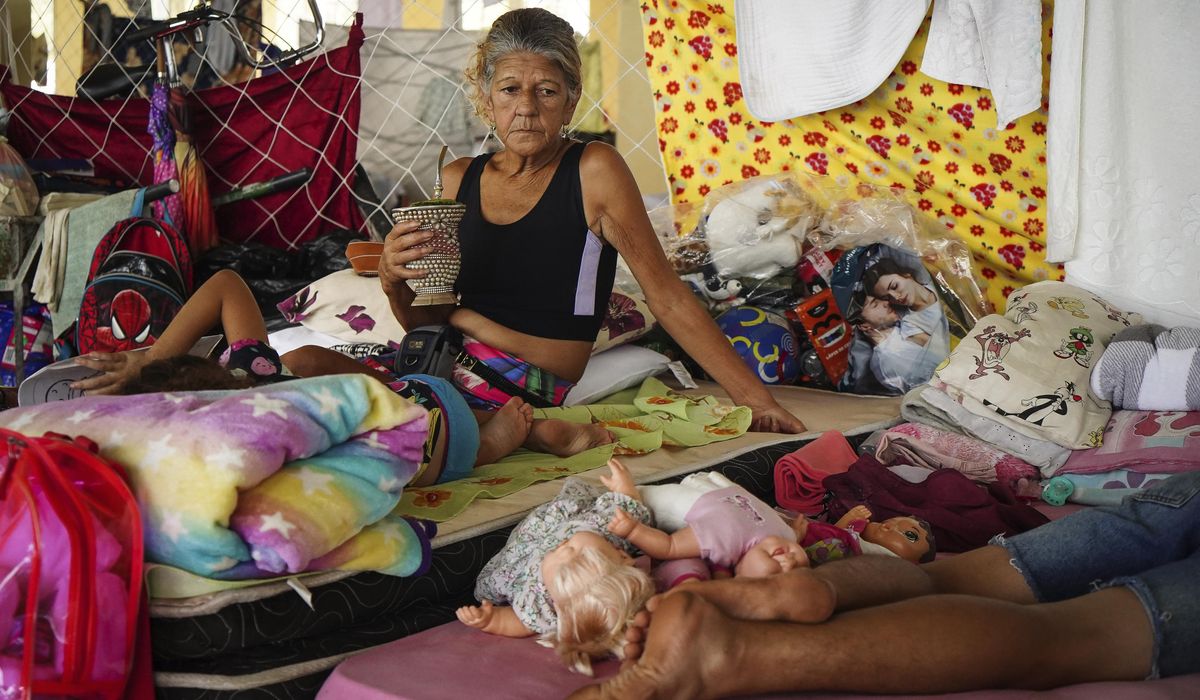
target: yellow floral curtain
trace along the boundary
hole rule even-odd
[[[919,211],[960,236],[971,249],[989,302],[1002,311],[1007,293],[1029,282],[1062,278],[1062,266],[1045,263],[1046,139],[1046,104],[1004,129],[995,129],[995,114],[990,90],[941,82],[918,71],[930,24],[927,17],[906,53],[887,80],[871,96],[846,107],[781,122],[759,122],[749,113],[741,92],[732,2],[683,2],[676,0],[646,0],[642,6],[647,68],[654,94],[658,134],[674,203],[697,202],[714,188],[746,178],[795,170],[827,176],[843,187],[858,181],[895,188]],[[1043,3],[1043,94],[1048,93],[1051,3]],[[788,80],[782,69],[777,79]]]

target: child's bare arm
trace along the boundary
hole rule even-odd
[[[461,622],[475,628],[494,635],[518,638],[534,635],[520,620],[513,609],[508,606],[495,606],[492,602],[485,600],[478,606],[464,606],[457,609],[456,616]]]
[[[628,469],[617,458],[611,458],[608,463],[610,470],[610,475],[600,477],[601,481],[610,491],[628,496],[641,503],[642,499]]]
[[[619,508],[608,526],[609,531],[618,536],[626,539],[654,559],[670,560],[701,556],[700,547],[691,527],[686,527],[670,534],[642,523]]]
[[[229,343],[246,339],[267,340],[267,333],[261,313],[251,291],[237,273],[231,270],[222,270],[215,274],[193,293],[157,340],[143,353],[92,353],[76,358],[76,362],[93,369],[100,370],[101,374],[75,383],[72,387],[90,394],[117,393],[126,381],[136,376],[144,365],[152,360],[172,358],[186,354],[201,337],[219,325]]]

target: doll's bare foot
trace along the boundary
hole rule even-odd
[[[626,664],[617,675],[601,684],[584,687],[572,694],[569,698],[611,698],[623,700],[643,698],[703,698],[722,697],[730,693],[723,683],[737,677],[737,661],[728,651],[734,647],[735,635],[742,632],[737,621],[731,620],[702,598],[688,593],[673,593],[664,597],[654,615],[653,625],[646,635],[644,651],[636,663]]]
[[[596,447],[614,442],[616,437],[601,425],[592,423],[576,423],[559,419],[540,419],[535,421],[524,446],[532,450],[556,455],[560,457],[568,457]]]
[[[479,426],[480,444],[476,460],[476,466],[491,464],[506,456],[525,442],[529,435],[533,422],[533,411],[531,406],[518,397],[513,397],[484,423]]]
[[[764,578],[735,578],[704,581],[689,581],[681,584],[675,589],[701,596],[730,616],[739,619],[757,621],[783,621],[803,623],[823,622],[833,614],[836,602],[834,590],[826,581],[815,575],[811,569],[803,568]],[[649,599],[647,608],[653,616],[667,594]]]

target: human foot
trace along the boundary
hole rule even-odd
[[[534,421],[528,437],[524,444],[530,449],[563,457],[568,457],[589,449],[614,442],[616,437],[601,425],[592,423],[576,423],[559,419],[541,419]]]
[[[698,698],[721,697],[723,693],[722,683],[736,677],[736,661],[727,652],[731,647],[738,623],[725,617],[718,609],[702,598],[688,593],[676,593],[663,598],[654,614],[653,623],[646,636],[644,652],[636,663],[625,665],[617,675],[600,684],[583,687],[568,698],[612,698],[622,700],[646,698]]]
[[[733,618],[752,621],[783,621],[801,623],[816,623],[825,621],[833,614],[836,602],[834,590],[826,581],[815,575],[811,569],[802,568],[764,578],[735,578],[704,581],[686,581],[673,590],[685,591],[702,597]],[[663,594],[650,599],[646,605],[651,614],[657,614],[657,608],[669,594]]]
[[[480,444],[476,460],[476,466],[494,463],[520,446],[528,439],[533,422],[533,411],[531,406],[518,397],[512,397],[486,422],[479,427]]]

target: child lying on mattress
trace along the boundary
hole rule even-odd
[[[75,361],[101,373],[75,383],[71,387],[92,394],[129,394],[170,391],[238,389],[300,376],[305,377],[351,373],[367,374],[387,383],[393,390],[430,411],[431,423],[422,469],[412,483],[418,487],[468,477],[473,467],[493,463],[525,443],[566,457],[612,438],[601,426],[570,423],[562,420],[534,420],[531,406],[514,397],[496,413],[472,412],[451,382],[427,375],[396,376],[371,357],[363,362],[326,348],[309,345],[281,355],[268,345],[265,324],[254,297],[240,276],[230,269],[217,272],[192,295],[156,342],[145,351],[87,354]],[[185,354],[198,339],[219,324],[229,346],[218,362]]]
[[[628,471],[617,459],[609,460],[611,475],[601,478],[609,492],[576,478],[568,478],[557,498],[533,510],[513,531],[504,547],[483,567],[474,592],[481,605],[459,607],[456,617],[465,624],[496,635],[522,637],[538,634],[575,670],[591,675],[591,657],[622,652],[627,625],[656,590],[648,574],[634,565],[632,545],[604,529],[619,508],[635,521],[651,523],[651,513],[643,503]]]
[[[834,525],[812,521],[801,516],[791,525],[769,505],[717,472],[701,472],[685,477],[680,484],[641,486],[641,495],[664,530],[653,528],[618,509],[607,528],[613,534],[625,538],[657,561],[701,557],[716,573],[729,572],[740,577],[764,577],[836,558],[864,552],[898,556],[914,562],[932,559],[935,545],[927,524],[910,517],[892,518],[881,523],[869,523],[870,511],[862,506],[854,508]]]

